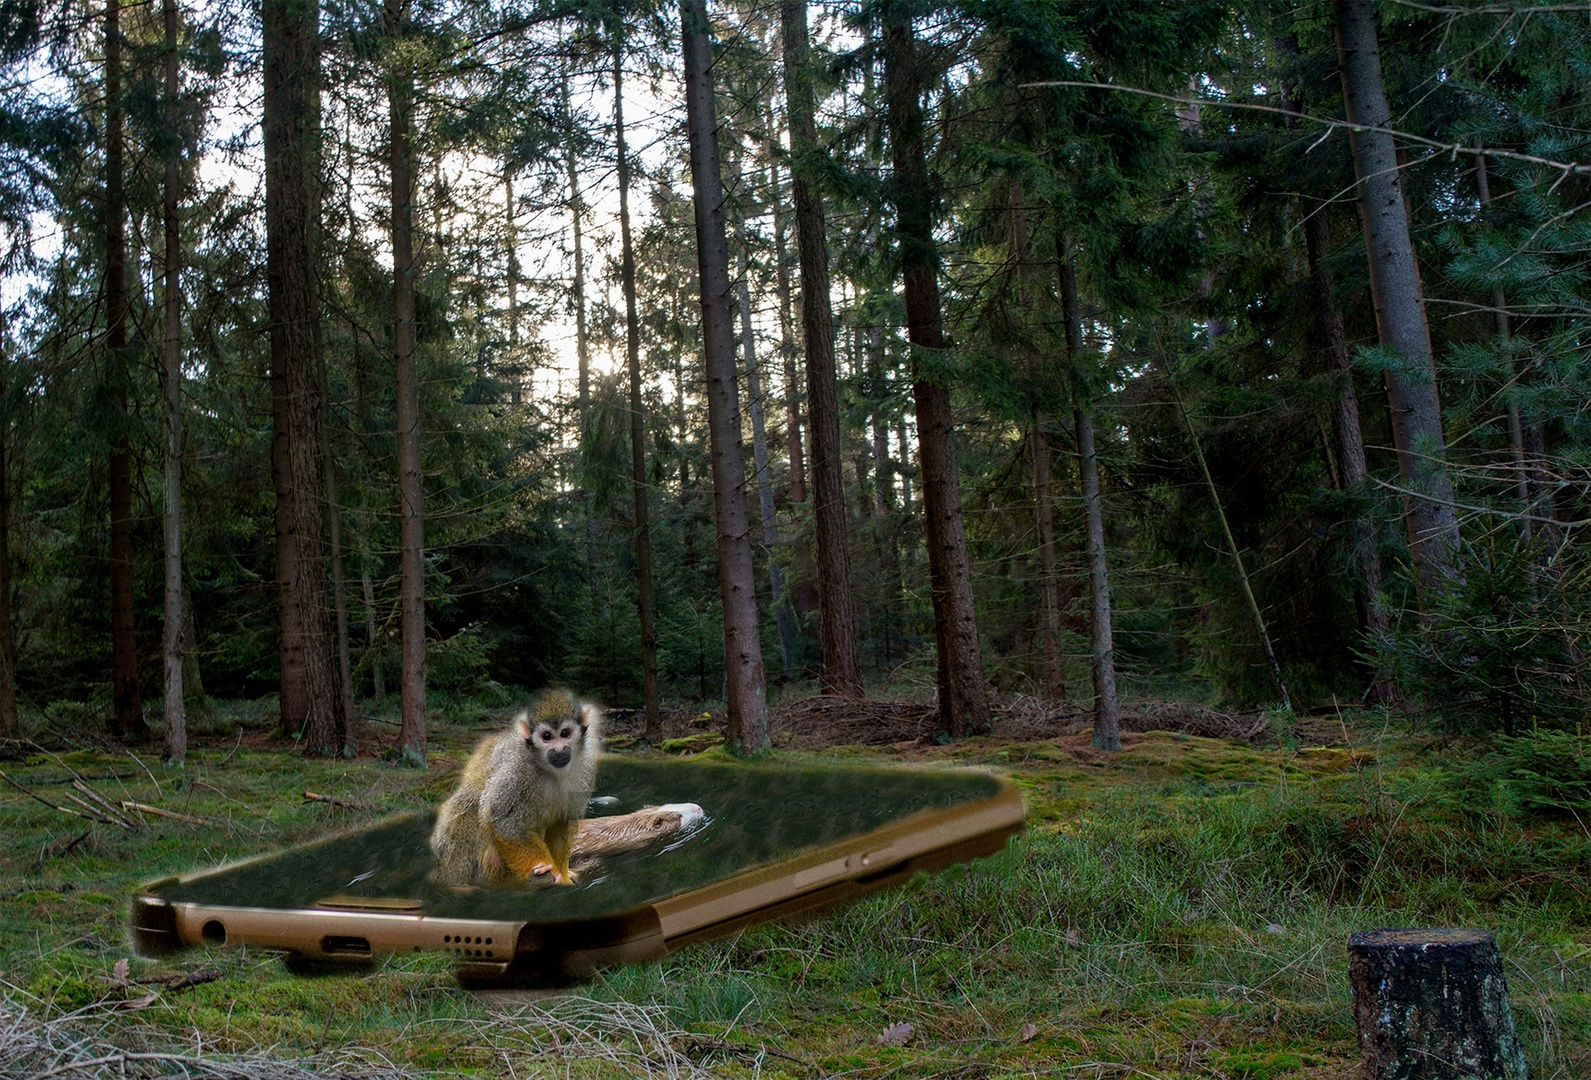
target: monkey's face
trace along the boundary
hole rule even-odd
[[[584,735],[585,728],[577,719],[571,717],[553,721],[546,720],[538,721],[533,727],[526,721],[521,722],[521,731],[528,748],[546,767],[555,772],[564,768],[570,763]]]

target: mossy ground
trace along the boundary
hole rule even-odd
[[[975,739],[942,747],[896,750],[849,747],[779,758],[990,766],[1014,778],[1029,805],[1029,830],[999,857],[941,873],[807,922],[758,928],[650,965],[614,970],[558,996],[501,997],[460,990],[442,956],[406,956],[360,972],[309,977],[290,973],[278,956],[247,950],[203,950],[160,963],[131,956],[126,929],[127,898],[144,881],[288,845],[381,816],[302,800],[306,789],[393,811],[427,808],[443,797],[479,731],[497,722],[482,712],[437,728],[428,772],[371,759],[310,761],[256,733],[239,743],[224,730],[199,741],[181,771],[112,751],[84,750],[0,762],[9,777],[58,803],[75,770],[106,794],[208,819],[207,826],[154,818],[136,832],[100,825],[67,854],[60,847],[90,827],[7,787],[0,794],[0,991],[40,1015],[124,1000],[114,1023],[141,1041],[164,1035],[212,1050],[300,1056],[343,1044],[371,1047],[414,1070],[486,1075],[644,1075],[689,1067],[725,1076],[1201,1076],[1271,1080],[1358,1075],[1343,948],[1351,930],[1384,925],[1471,925],[1494,929],[1506,957],[1514,1008],[1538,1078],[1591,1076],[1591,839],[1575,822],[1463,814],[1442,797],[1428,749],[1373,722],[1341,747],[1254,746],[1162,733],[1128,735],[1120,755],[1094,753],[1083,735],[1014,744]],[[126,958],[130,977],[212,968],[222,977],[133,1008],[150,991],[118,985],[114,969]],[[879,1033],[901,1023],[914,1029],[905,1045],[880,1045]],[[243,705],[234,721],[261,723]]]

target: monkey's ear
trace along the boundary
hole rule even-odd
[[[532,737],[532,732],[528,710],[523,710],[514,717],[513,729],[519,737],[527,740]]]
[[[578,711],[579,724],[583,728],[588,728],[591,722],[597,718],[597,713],[596,706],[589,703],[580,703]]]

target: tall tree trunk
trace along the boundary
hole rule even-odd
[[[1091,403],[1084,403],[1073,412],[1079,464],[1079,479],[1085,514],[1085,547],[1089,570],[1091,671],[1094,693],[1093,747],[1112,753],[1120,749],[1119,710],[1114,669],[1113,632],[1102,508]],[[1067,350],[1074,363],[1081,355],[1083,346],[1081,317],[1074,268],[1063,239],[1058,238],[1057,264]]]
[[[1050,476],[1051,454],[1046,426],[1047,418],[1035,411],[1029,420],[1029,453],[1035,497],[1035,516],[1040,573],[1040,611],[1042,632],[1044,689],[1047,695],[1062,702],[1066,702],[1065,666],[1061,646],[1061,618],[1060,591],[1056,565],[1054,521]]]
[[[400,508],[400,713],[399,754],[404,761],[425,768],[427,747],[423,500],[418,379],[415,351],[416,337],[415,259],[413,249],[413,165],[411,139],[414,77],[405,65],[399,41],[407,32],[409,0],[387,0],[384,16],[385,35],[394,42],[389,90],[391,198],[391,230],[394,258],[394,334],[397,394],[396,410]]]
[[[164,227],[164,338],[163,389],[165,438],[163,488],[164,592],[164,626],[163,643],[165,738],[163,760],[183,764],[187,745],[187,724],[184,691],[183,664],[186,648],[182,548],[181,286],[179,201],[181,143],[174,137],[178,131],[179,64],[177,47],[178,15],[175,0],[163,0],[163,16],[166,45],[167,135],[173,137],[172,151],[165,165],[163,203]]]
[[[371,650],[372,691],[378,702],[385,697],[383,666],[380,653],[375,650],[378,639],[374,586],[369,570],[370,556],[365,548],[363,527],[361,527],[360,539],[361,559],[360,568],[362,596],[364,607],[367,649]]]
[[[629,378],[631,451],[638,608],[640,627],[643,692],[645,712],[644,737],[655,745],[661,742],[662,729],[657,679],[657,649],[648,510],[648,491],[645,463],[645,419],[640,362],[640,332],[637,305],[636,269],[628,204],[630,177],[623,117],[622,71],[623,37],[616,34],[613,43],[614,110],[620,205],[621,245],[621,276],[625,302],[627,359]],[[730,362],[733,368],[732,344]]]
[[[12,631],[11,586],[12,579],[9,552],[10,505],[12,488],[9,469],[10,411],[7,393],[9,382],[7,377],[5,309],[0,303],[0,739],[17,737],[20,733],[15,674],[16,653],[15,638]]]
[[[583,419],[589,404],[589,341],[586,303],[584,295],[585,283],[583,240],[583,205],[580,195],[576,155],[572,139],[565,144],[565,164],[569,189],[569,208],[573,230],[574,258],[573,299],[575,304],[579,415]],[[561,87],[562,102],[565,115],[569,114],[569,77],[566,69],[562,74]]]
[[[783,211],[777,164],[770,163],[770,182],[773,200],[776,281],[781,337],[781,356],[786,415],[786,442],[788,466],[788,495],[792,509],[807,502],[806,468],[802,437],[802,391],[795,358],[798,350],[793,329],[793,288],[791,270],[786,248],[786,217]],[[795,607],[803,615],[818,606],[817,590],[809,579],[796,588]],[[772,110],[769,114],[770,130],[775,130]]]
[[[889,130],[897,196],[897,223],[908,333],[913,348],[912,371],[927,549],[938,664],[939,723],[957,738],[987,729],[988,710],[973,599],[953,437],[954,422],[949,388],[926,373],[922,354],[945,350],[932,221],[932,193],[926,168],[922,111],[914,40],[909,14],[902,6],[890,6],[885,23],[884,54]]]
[[[896,436],[900,452],[898,463],[898,474],[900,482],[901,502],[903,512],[908,516],[913,513],[913,498],[911,476],[909,470],[910,448],[906,418],[904,411],[897,421]]]
[[[843,468],[824,205],[812,185],[813,158],[818,152],[809,53],[806,0],[780,0],[784,72],[792,163],[792,190],[801,276],[802,316],[811,454],[816,574],[819,593],[820,637],[823,660],[821,683],[823,692],[856,699],[863,696],[853,605],[845,513]]]
[[[775,248],[776,292],[780,330],[780,345],[786,412],[786,439],[789,479],[789,499],[792,504],[804,503],[806,499],[805,465],[801,433],[801,413],[800,390],[795,362],[797,347],[794,339],[792,314],[792,281],[786,249],[786,218],[783,210],[782,195],[777,164],[770,162],[769,169]],[[769,117],[770,130],[774,130],[772,110]]]
[[[1378,47],[1375,10],[1371,0],[1332,0],[1340,68],[1348,122],[1363,127],[1351,134],[1370,271],[1370,281],[1381,344],[1403,355],[1409,370],[1388,370],[1386,379],[1400,478],[1417,494],[1406,497],[1406,520],[1417,579],[1422,590],[1444,589],[1463,578],[1457,559],[1459,535],[1451,481],[1444,469],[1445,448],[1431,344],[1394,141],[1387,129],[1389,117]]]
[[[798,675],[795,658],[796,633],[795,616],[786,597],[783,568],[778,560],[779,538],[766,437],[762,376],[758,359],[752,318],[749,279],[751,266],[743,225],[740,240],[740,272],[738,284],[738,301],[744,363],[753,436],[753,452],[764,546],[766,551],[770,597],[775,613],[782,667],[786,679],[794,679]]]
[[[743,753],[761,753],[769,748],[764,668],[760,644],[735,365],[728,258],[710,48],[705,0],[681,0],[682,42],[698,259],[721,601],[723,621],[726,707],[729,743]]]
[[[1056,572],[1053,515],[1050,487],[1050,453],[1046,428],[1047,418],[1035,408],[1029,419],[1028,445],[1035,500],[1035,521],[1040,569],[1040,592],[1039,621],[1041,626],[1043,685],[1046,695],[1064,702],[1066,698],[1064,659],[1061,652],[1059,583]],[[1028,256],[1028,224],[1023,187],[1019,179],[1010,182],[1012,245],[1020,283],[1019,304],[1025,310],[1031,301],[1030,286],[1035,269]]]
[[[881,325],[875,322],[869,326],[869,361],[873,386],[872,445],[875,480],[874,492],[875,524],[879,547],[879,558],[886,592],[881,623],[880,654],[885,665],[893,663],[891,631],[895,606],[902,593],[900,560],[893,518],[893,470],[889,454],[889,430],[885,407],[888,391],[885,375],[885,353]]]
[[[267,257],[273,397],[273,470],[277,493],[278,586],[283,728],[290,733],[305,732],[305,752],[330,755],[340,750],[325,558],[320,383],[317,349],[319,310],[315,277],[319,228],[317,191],[320,150],[320,58],[317,5],[309,0],[267,0],[262,4]]]
[[[1331,244],[1325,206],[1319,206],[1303,220],[1307,262],[1315,294],[1319,328],[1338,387],[1332,401],[1337,462],[1343,491],[1363,493],[1367,476],[1367,466],[1345,327],[1324,261]],[[1376,547],[1374,522],[1368,513],[1360,513],[1350,523],[1348,558],[1354,577],[1354,595],[1359,624],[1379,653],[1384,648],[1390,627],[1388,613],[1379,600],[1382,571]],[[1371,689],[1371,698],[1380,702],[1394,699],[1397,691],[1379,671]]]
[[[1337,383],[1332,405],[1336,464],[1332,463],[1331,444],[1327,444],[1328,460],[1343,491],[1363,493],[1368,471],[1345,326],[1325,261],[1331,245],[1326,205],[1320,205],[1303,216],[1306,259],[1315,296],[1318,327],[1326,357]],[[1378,652],[1384,650],[1389,629],[1389,615],[1379,601],[1382,571],[1376,546],[1374,519],[1364,512],[1349,522],[1348,561],[1354,577],[1355,604],[1358,624]],[[1375,672],[1368,699],[1379,702],[1396,700],[1398,692],[1383,670]],[[1302,115],[1306,104],[1298,84],[1284,81],[1283,90],[1289,112]],[[1295,34],[1278,36],[1277,49],[1296,56],[1299,52]],[[1285,122],[1290,129],[1301,125],[1301,121],[1289,116]]]
[[[329,537],[339,681],[338,724],[338,737],[344,757],[352,757],[356,751],[354,728],[355,715],[346,579],[342,550],[342,516],[329,431],[329,408],[322,418],[323,456],[329,524]],[[322,387],[328,385],[323,361],[322,366]]]
[[[113,701],[112,734],[128,741],[143,741],[149,734],[143,717],[136,648],[132,560],[131,442],[125,431],[128,404],[126,350],[127,297],[125,283],[125,202],[123,192],[123,110],[121,102],[121,59],[120,0],[107,0],[104,20],[106,77],[105,212],[106,260],[105,283],[107,327],[106,342],[111,377],[118,406],[118,430],[112,438],[109,460],[109,494],[111,525],[110,575],[113,658]]]

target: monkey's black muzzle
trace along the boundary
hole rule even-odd
[[[566,766],[570,762],[572,755],[572,748],[565,747],[553,750],[547,753],[546,758],[549,764],[555,768],[561,768]]]

